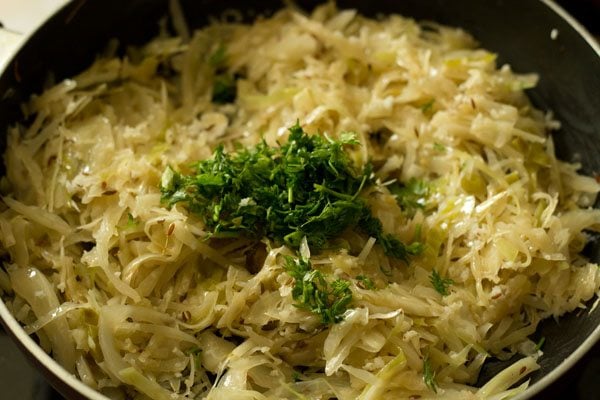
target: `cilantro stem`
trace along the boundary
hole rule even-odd
[[[314,187],[316,191],[322,192],[330,194],[335,197],[344,200],[354,201],[355,197],[356,196],[352,196],[338,192],[335,191],[330,189],[323,185],[318,184],[314,184]]]

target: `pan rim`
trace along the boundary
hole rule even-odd
[[[554,383],[584,357],[600,340],[600,324],[598,324],[592,333],[578,346],[576,350],[567,357],[556,367],[532,385],[524,392],[514,397],[514,400],[524,400],[532,398]],[[581,36],[594,51],[599,58],[600,56],[600,44],[585,27],[561,6],[553,0],[541,0],[541,2],[565,21]]]
[[[27,334],[22,326],[9,311],[3,299],[0,297],[0,321],[11,338],[17,341],[20,348],[28,357],[36,360],[45,371],[42,372],[49,381],[51,375],[84,398],[92,400],[110,400],[109,398],[89,386],[69,372],[47,353]],[[587,338],[578,346],[576,350],[567,357],[557,366],[523,392],[512,399],[516,400],[524,400],[532,398],[554,383],[584,357],[600,340],[600,323]],[[600,57],[600,42],[596,40],[586,28],[563,8],[553,0],[538,0],[574,29],[581,38],[591,47],[598,57]],[[50,20],[64,9],[74,4],[68,0],[64,5],[57,8],[34,29],[27,33],[21,35],[20,42],[8,53],[7,57],[0,61],[0,76],[4,74],[7,68],[30,40]],[[61,387],[53,384],[56,389]]]
[[[49,381],[49,377],[43,373],[45,372],[50,373],[74,390],[80,395],[89,400],[110,400],[110,399],[86,384],[69,372],[47,353],[27,334],[23,328],[10,312],[2,299],[0,299],[0,319],[6,331],[13,340],[16,339],[23,347],[19,346],[21,351],[25,350],[28,352],[27,356],[35,358],[46,371],[42,372]]]

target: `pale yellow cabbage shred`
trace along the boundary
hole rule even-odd
[[[14,316],[38,336],[40,344],[86,384],[115,399],[291,399],[506,398],[526,390],[522,379],[537,368],[536,360],[542,353],[529,338],[541,320],[583,308],[600,288],[599,268],[579,255],[588,238],[583,231],[600,229],[600,211],[590,208],[600,187],[594,179],[577,174],[578,166],[557,160],[549,133],[558,123],[532,106],[522,90],[534,86],[536,75],[518,75],[507,66],[497,67],[495,55],[483,49],[464,31],[432,24],[425,26],[394,14],[375,21],[328,4],[306,16],[289,8],[249,25],[215,22],[185,40],[164,34],[124,58],[100,57],[88,70],[47,90],[26,105],[31,125],[15,127],[9,134],[0,223],[0,237],[6,272],[0,274],[1,291]],[[351,280],[354,300],[342,323],[323,327],[318,316],[293,306],[291,278],[284,272],[282,255],[292,255],[292,250],[267,242],[264,265],[246,268],[246,254],[256,244],[243,238],[226,244],[205,240],[204,224],[180,205],[169,210],[160,204],[160,175],[168,165],[188,172],[191,162],[208,158],[219,143],[253,145],[263,137],[271,146],[286,139],[287,128],[298,120],[307,132],[335,136],[345,131],[356,131],[362,146],[351,154],[356,163],[373,162],[380,184],[365,197],[386,230],[408,243],[418,235],[427,247],[407,264],[387,257],[373,239],[351,232],[343,237],[350,250],[312,253],[313,266],[331,275]],[[237,83],[238,96],[234,104],[212,104],[213,69],[207,59],[222,45],[226,49],[228,70],[242,74]],[[432,183],[427,206],[411,216],[401,210],[384,185],[393,180],[406,181],[415,177]],[[518,353],[526,356],[479,389],[473,386],[486,358],[507,359]],[[433,288],[429,278],[433,270],[454,281],[445,297]],[[436,392],[426,385],[422,375],[426,357],[435,375]],[[353,279],[358,275],[370,276],[378,289],[365,289]]]

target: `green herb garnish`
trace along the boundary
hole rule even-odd
[[[542,336],[536,345],[534,349],[536,352],[540,350],[543,346],[545,342],[545,337]]]
[[[428,357],[426,357],[423,362],[423,380],[427,387],[437,394],[437,384],[435,380],[436,373],[433,370]]]
[[[423,180],[412,178],[404,185],[396,182],[388,186],[388,188],[392,194],[396,195],[397,201],[401,208],[410,215],[414,214],[417,209],[424,209],[430,191],[428,183]]]
[[[363,208],[364,212],[360,220],[360,229],[369,235],[376,238],[378,243],[383,247],[385,253],[389,256],[407,261],[409,255],[415,255],[419,254],[423,251],[424,245],[419,242],[414,242],[407,246],[404,244],[393,235],[383,233],[383,228],[380,220],[372,216],[368,208]]]
[[[443,296],[447,296],[449,294],[448,287],[454,283],[453,279],[446,278],[442,278],[436,270],[433,270],[430,277],[430,281],[432,284],[435,290]]]
[[[423,112],[424,113],[426,114],[431,112],[432,110],[433,112],[433,108],[435,101],[435,99],[431,99],[422,105],[420,107]]]
[[[237,92],[237,87],[235,78],[231,74],[227,73],[223,73],[215,76],[213,86],[212,100],[214,103],[221,104],[231,103],[236,100]]]
[[[225,104],[234,102],[237,96],[237,89],[236,76],[226,70],[226,66],[227,56],[226,47],[221,43],[218,48],[212,53],[208,59],[208,63],[214,70],[214,76],[212,96],[212,102],[219,104]]]
[[[138,225],[140,221],[139,219],[134,217],[131,213],[128,213],[127,216],[127,222],[123,225],[122,225],[118,227],[125,230],[134,228]]]
[[[302,380],[302,374],[297,371],[293,370],[291,376],[291,377],[294,382],[298,382]]]
[[[363,275],[359,275],[355,277],[357,278],[356,279],[360,284],[363,288],[371,290],[375,289],[375,285],[373,281],[368,277]]]
[[[185,351],[185,354],[190,355],[199,355],[202,351],[202,349],[201,348],[197,346],[193,346]]]
[[[196,369],[200,369],[201,367],[201,358],[202,350],[201,348],[197,346],[193,346],[185,351],[185,354],[189,356],[191,355],[193,359],[194,365]]]
[[[446,151],[446,147],[442,144],[437,142],[434,142],[433,147],[436,151],[440,152],[444,152]]]
[[[330,324],[339,322],[343,319],[343,315],[347,309],[352,300],[352,293],[349,287],[351,282],[342,279],[328,280],[322,272],[318,270],[312,269],[310,261],[303,258],[295,259],[286,255],[286,261],[285,268],[288,274],[294,278],[294,286],[292,290],[292,298],[297,301],[296,306],[302,309],[310,311],[320,316],[323,324]]]
[[[222,66],[224,64],[227,57],[226,48],[223,44],[220,44],[219,46],[214,53],[212,53],[208,60],[209,64],[213,67],[218,68]]]
[[[246,237],[259,239],[266,237],[279,244],[284,243],[294,249],[298,249],[302,238],[306,237],[310,248],[318,251],[327,246],[329,240],[338,236],[347,229],[361,231],[375,238],[389,256],[404,260],[410,256],[421,252],[423,245],[417,242],[407,246],[392,235],[384,233],[381,222],[373,216],[365,201],[359,197],[362,190],[374,184],[370,164],[359,170],[354,166],[345,150],[345,146],[355,146],[359,144],[352,133],[343,134],[338,141],[317,135],[310,136],[297,124],[289,128],[288,142],[278,147],[270,147],[264,141],[252,148],[242,149],[230,154],[225,152],[222,146],[216,149],[212,158],[196,163],[194,174],[187,176],[168,168],[164,171],[161,183],[162,201],[170,206],[183,201],[191,211],[201,217],[214,238]]]
[[[134,216],[130,213],[128,213],[127,229],[135,226],[139,223],[139,219],[132,217]]]

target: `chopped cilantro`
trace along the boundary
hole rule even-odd
[[[541,338],[536,345],[534,349],[534,351],[540,351],[543,346],[545,342],[545,337],[541,337]]]
[[[301,373],[298,373],[300,372],[294,370],[293,372],[292,370],[292,375],[291,377],[294,382],[298,382],[301,381],[302,377]]]
[[[383,228],[380,220],[372,216],[368,208],[363,208],[364,212],[359,221],[360,229],[369,235],[376,238],[378,243],[383,247],[385,253],[389,256],[407,261],[410,255],[417,255],[421,253],[424,247],[423,243],[418,242],[414,242],[409,245],[404,244],[392,234],[387,234],[383,233]]]
[[[236,98],[237,94],[237,90],[236,81],[232,75],[228,73],[224,73],[215,76],[213,87],[212,100],[214,103],[221,104],[232,103]]]
[[[407,246],[391,234],[384,233],[381,222],[373,216],[367,204],[358,196],[363,189],[374,184],[369,164],[360,170],[353,165],[345,150],[344,146],[356,146],[358,142],[353,134],[343,134],[338,141],[317,135],[310,136],[297,124],[290,128],[288,142],[278,147],[271,147],[263,142],[252,148],[240,149],[235,153],[227,154],[221,146],[216,149],[212,158],[196,163],[196,173],[186,176],[168,168],[164,171],[161,183],[162,201],[169,206],[183,201],[190,211],[200,216],[214,238],[246,237],[259,239],[265,237],[298,250],[302,238],[306,237],[311,248],[318,251],[348,228],[363,232],[375,238],[389,256],[404,260],[410,256],[421,252],[423,244],[416,242]]]
[[[208,60],[209,64],[213,67],[218,68],[222,66],[225,62],[227,55],[226,51],[226,47],[222,44],[221,43],[214,53],[212,53]]]
[[[202,350],[201,348],[197,346],[193,346],[185,351],[185,355],[192,356],[195,368],[200,370],[201,366],[201,356]]]
[[[344,133],[336,140],[316,135],[308,136],[298,124],[291,127],[288,142],[277,147],[270,147],[264,141],[254,147],[227,154],[221,146],[216,149],[212,158],[195,164],[195,174],[183,175],[168,167],[163,173],[161,180],[162,202],[169,206],[182,202],[190,211],[201,217],[213,238],[231,238],[242,237],[260,239],[265,237],[298,250],[303,237],[312,249],[317,251],[326,247],[345,230],[354,229],[374,237],[387,255],[407,261],[409,256],[419,254],[424,244],[416,242],[406,245],[391,234],[383,232],[381,221],[374,217],[365,201],[359,196],[366,187],[374,184],[370,164],[360,169],[352,164],[344,147],[359,145],[354,134]],[[352,300],[350,282],[342,279],[330,279],[320,271],[312,268],[309,260],[286,257],[285,269],[294,280],[292,295],[297,307],[310,311],[320,316],[324,325],[339,322]],[[368,277],[356,277],[366,287],[371,289],[375,285]]]
[[[187,349],[185,353],[188,355],[197,355],[201,353],[202,351],[202,349],[201,348],[197,346],[190,347],[192,348]]]
[[[435,104],[435,99],[431,99],[425,103],[420,107],[424,114],[425,113],[429,113],[433,110],[434,102]]]
[[[128,229],[135,228],[139,223],[140,222],[138,218],[132,217],[134,216],[130,213],[128,213],[127,216],[127,221],[124,225],[120,225],[119,228],[126,230]]]
[[[356,279],[360,284],[363,288],[371,290],[375,289],[375,285],[373,281],[368,277],[363,275],[359,275],[355,277],[357,278]]]
[[[440,152],[444,152],[446,151],[446,147],[442,144],[437,142],[434,142],[433,147],[436,151]]]
[[[452,279],[446,278],[442,278],[436,270],[434,269],[431,274],[430,278],[430,282],[431,282],[435,290],[443,296],[447,296],[449,294],[448,287],[454,283]]]
[[[139,222],[139,221],[136,217],[135,219],[131,213],[128,213],[128,219],[127,226],[128,228],[136,226]]]
[[[420,242],[422,233],[422,224],[419,223],[415,225],[414,240],[416,242]]]
[[[423,378],[424,382],[428,388],[437,394],[437,384],[435,380],[436,373],[433,370],[428,357],[426,357],[423,362]]]
[[[429,184],[423,180],[412,178],[404,185],[396,182],[388,186],[388,188],[392,194],[396,195],[397,202],[408,214],[413,215],[416,210],[424,208],[430,191]]]
[[[208,63],[214,70],[214,76],[212,96],[212,102],[219,104],[225,104],[234,102],[237,96],[237,76],[227,71],[226,64],[227,56],[226,47],[221,43],[218,48],[212,53],[208,59]]]
[[[343,319],[343,315],[347,309],[352,300],[352,293],[349,287],[351,283],[342,279],[328,280],[321,271],[313,269],[309,260],[303,258],[295,259],[286,255],[286,261],[285,268],[289,275],[294,278],[294,286],[292,290],[292,296],[296,303],[295,305],[299,308],[310,311],[320,316],[323,324],[330,324],[339,322]]]

